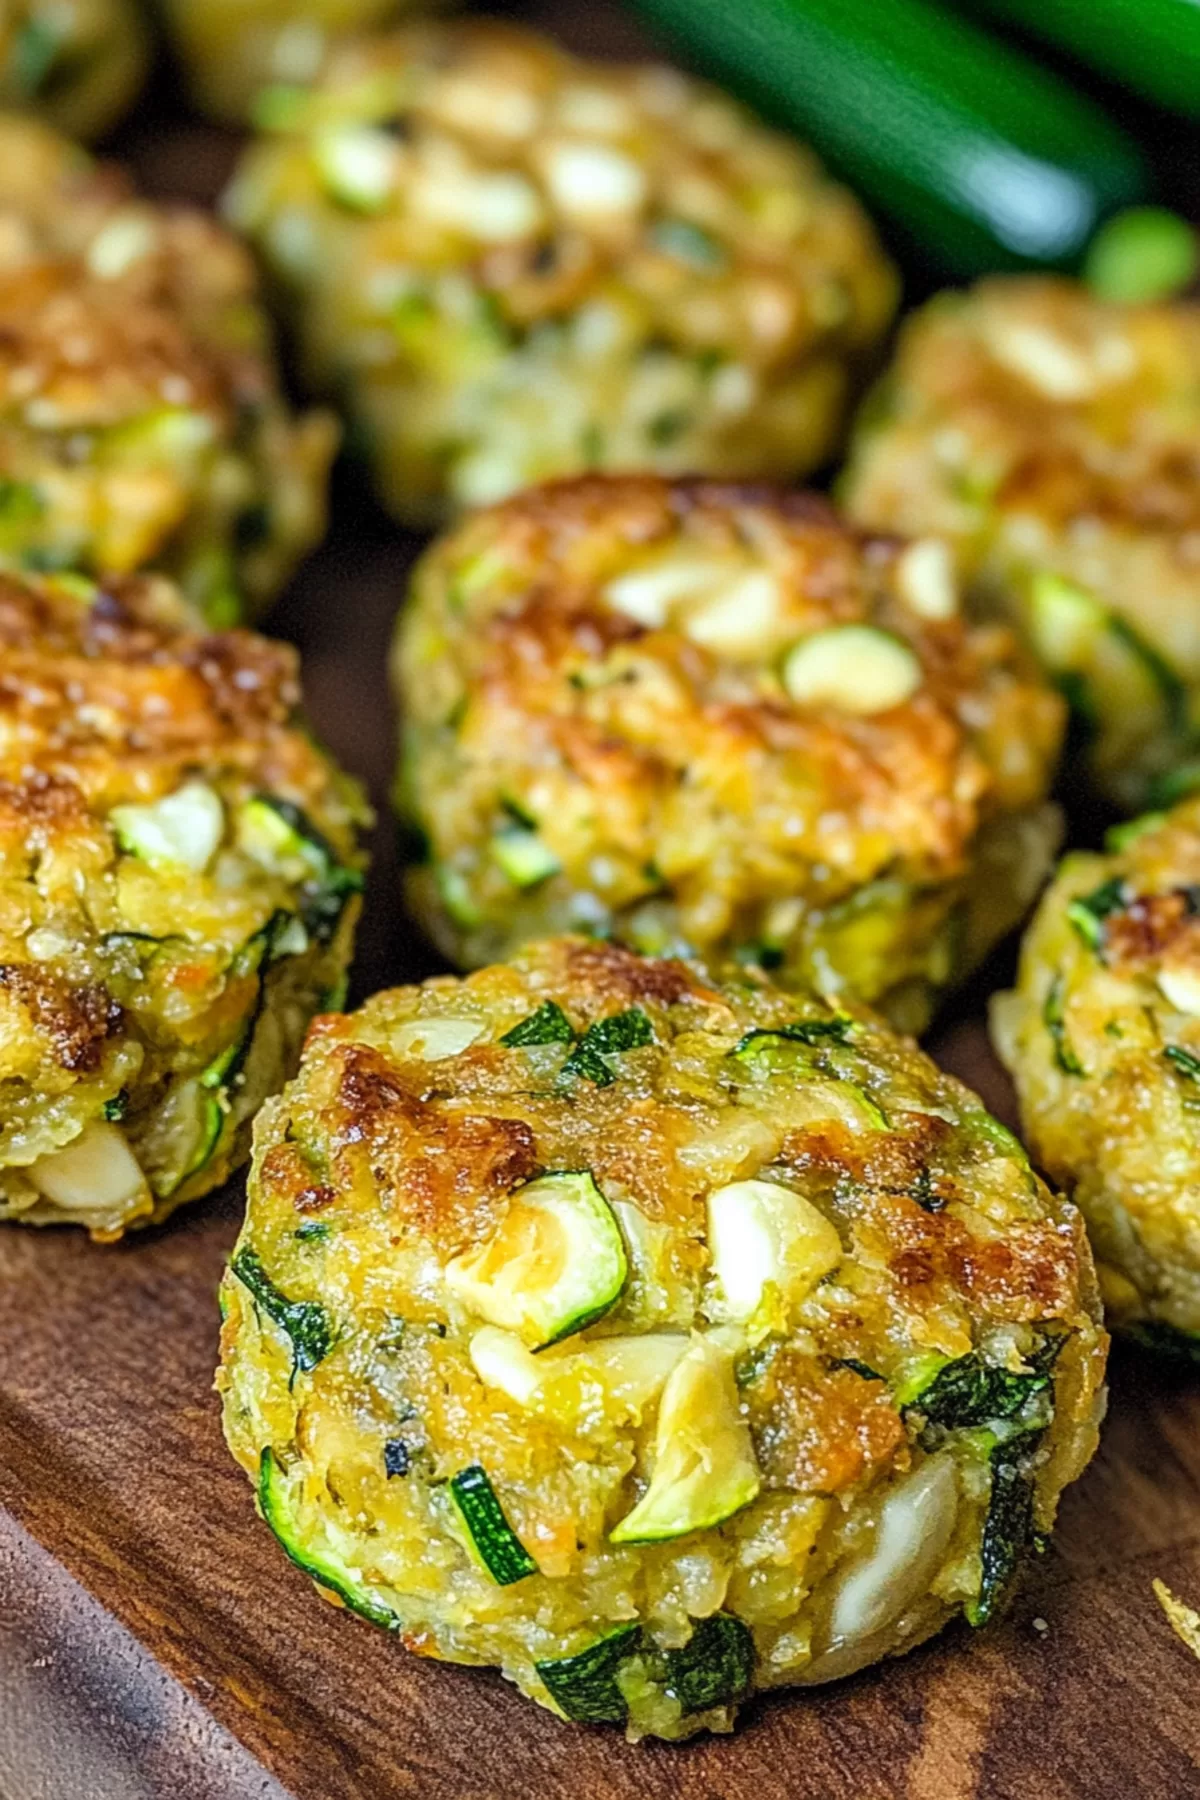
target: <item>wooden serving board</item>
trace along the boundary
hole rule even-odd
[[[835,1687],[774,1697],[751,1708],[735,1738],[628,1748],[618,1732],[561,1725],[492,1675],[418,1661],[381,1634],[323,1602],[254,1517],[250,1486],[224,1450],[211,1382],[217,1353],[216,1281],[238,1228],[241,1182],[161,1229],[105,1249],[70,1231],[0,1230],[0,1800],[503,1800],[1183,1800],[1200,1795],[1200,1666],[1170,1631],[1149,1585],[1155,1575],[1200,1607],[1200,1381],[1127,1351],[1113,1356],[1111,1411],[1099,1459],[1065,1498],[1059,1530],[1002,1624],[977,1637],[962,1625],[910,1656]],[[414,546],[371,509],[355,476],[340,478],[336,531],[270,622],[303,648],[311,715],[330,747],[370,784],[381,818],[356,971],[355,997],[433,967],[401,912],[386,799],[394,744],[383,670],[391,623]],[[124,143],[150,188],[202,197],[213,192],[228,158],[229,142],[177,119],[168,94],[146,109]],[[937,1053],[1011,1118],[1011,1095],[975,1017],[944,1032]],[[601,9],[587,6],[575,20],[595,40]]]

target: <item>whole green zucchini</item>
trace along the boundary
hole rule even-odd
[[[984,12],[1060,43],[1096,68],[1162,104],[1200,117],[1200,4],[1195,0],[958,0],[968,10]]]
[[[1076,267],[1095,228],[1114,212],[1145,199],[1148,179],[1138,148],[1097,108],[1002,44],[924,0],[662,0],[634,0],[639,13],[689,52],[693,61],[775,120],[805,136],[836,169],[916,240],[929,259],[953,274],[970,275],[1007,266]]]

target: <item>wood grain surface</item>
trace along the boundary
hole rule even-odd
[[[629,1748],[617,1732],[560,1725],[490,1674],[419,1662],[373,1629],[323,1602],[255,1519],[249,1486],[224,1449],[211,1382],[217,1351],[215,1288],[242,1206],[241,1182],[159,1230],[102,1250],[73,1231],[0,1231],[0,1767],[0,1800],[264,1800],[286,1789],[298,1800],[980,1800],[1183,1800],[1200,1795],[1200,1665],[1170,1632],[1149,1585],[1154,1575],[1200,1606],[1200,1382],[1128,1351],[1113,1356],[1111,1410],[1099,1459],[1065,1499],[1058,1532],[1001,1624],[978,1637],[961,1625],[918,1652],[832,1689],[777,1697],[752,1707],[735,1738]],[[375,513],[356,474],[339,476],[336,531],[270,622],[304,650],[311,713],[326,742],[371,785],[380,816],[354,995],[434,967],[400,910],[386,797],[394,743],[383,669],[391,623],[414,547]],[[228,159],[229,141],[195,128],[165,130],[160,101],[125,139],[146,183],[159,192],[211,193]],[[1003,1113],[1012,1099],[975,1017],[944,1031],[937,1053]],[[599,8],[583,7],[584,36],[597,35]]]

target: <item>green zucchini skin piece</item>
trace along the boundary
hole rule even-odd
[[[258,1497],[261,1514],[289,1559],[321,1586],[333,1592],[350,1609],[373,1624],[393,1632],[401,1629],[402,1621],[392,1610],[372,1598],[352,1580],[348,1572],[302,1546],[299,1540],[296,1522],[287,1505],[286,1485],[281,1468],[270,1447],[263,1450],[260,1460]]]
[[[1103,945],[1107,921],[1110,916],[1123,910],[1127,904],[1124,877],[1117,876],[1108,880],[1090,894],[1073,899],[1067,909],[1067,917],[1076,932],[1090,949],[1099,952]]]
[[[689,1715],[742,1701],[750,1690],[757,1662],[752,1633],[742,1621],[730,1614],[719,1613],[696,1623],[690,1640],[679,1648],[661,1652],[645,1642],[641,1626],[635,1623],[615,1629],[572,1657],[536,1663],[537,1672],[563,1714],[579,1723],[624,1723],[629,1709],[616,1679],[621,1663],[641,1653],[649,1677]]]
[[[643,1633],[639,1624],[634,1623],[613,1630],[573,1656],[536,1662],[535,1667],[540,1678],[562,1713],[576,1723],[624,1723],[628,1708],[615,1679],[620,1663],[638,1651]]]
[[[328,1313],[319,1302],[293,1301],[281,1292],[270,1279],[257,1253],[247,1246],[237,1250],[229,1266],[267,1316],[285,1333],[292,1345],[294,1373],[308,1373],[320,1363],[333,1347],[334,1335]]]
[[[980,1545],[981,1577],[978,1595],[965,1609],[969,1624],[978,1628],[988,1623],[1004,1598],[1033,1536],[1033,1479],[1027,1465],[1029,1456],[1035,1451],[1044,1433],[1039,1429],[1001,1441],[991,1450],[991,1492]]]
[[[1047,993],[1042,1012],[1043,1022],[1051,1039],[1057,1066],[1063,1073],[1082,1077],[1086,1072],[1070,1040],[1065,1019],[1061,978],[1055,978]]]
[[[319,943],[326,944],[332,940],[350,896],[362,892],[364,884],[363,872],[340,863],[334,847],[298,806],[276,795],[261,793],[248,803],[248,809],[260,809],[259,816],[273,821],[272,834],[279,849],[302,855],[312,870],[312,879],[305,885],[300,904],[300,916],[306,928]]]
[[[773,1028],[757,1028],[745,1034],[731,1053],[743,1059],[752,1059],[757,1048],[768,1047],[773,1039],[814,1047],[830,1044],[844,1045],[849,1042],[852,1034],[853,1021],[841,1014],[831,1018],[802,1021]]]
[[[1091,65],[1166,106],[1200,117],[1200,12],[1192,0],[958,0],[965,10],[989,15],[1063,45]]]
[[[564,1011],[555,1001],[544,1002],[531,1014],[519,1022],[500,1038],[500,1043],[508,1047],[533,1047],[555,1043],[570,1044],[574,1042],[575,1033]]]
[[[865,198],[887,212],[925,254],[953,274],[969,276],[1012,267],[1075,267],[1102,220],[1148,198],[1148,174],[1138,149],[1102,112],[1055,78],[975,27],[919,0],[739,0],[634,0],[637,12],[692,54],[692,60],[774,120],[804,136]]]
[[[744,1622],[730,1614],[720,1612],[698,1623],[688,1643],[663,1655],[663,1688],[679,1701],[686,1715],[741,1701],[749,1691],[755,1671],[756,1655],[752,1635]]]
[[[641,1009],[634,1007],[600,1020],[589,1027],[563,1065],[561,1075],[565,1079],[584,1077],[599,1087],[611,1085],[617,1079],[616,1074],[605,1060],[605,1056],[621,1053],[653,1042],[653,1031],[647,1016]]]
[[[943,1365],[916,1396],[904,1400],[903,1411],[919,1411],[929,1423],[949,1429],[980,1426],[1015,1418],[1034,1397],[1052,1389],[1051,1363],[1063,1339],[1051,1338],[1033,1360],[1036,1364],[1029,1372],[1014,1372],[988,1363],[975,1351]]]
[[[473,1464],[453,1476],[448,1484],[451,1496],[481,1563],[498,1585],[507,1586],[537,1573],[537,1565],[510,1526],[484,1468],[479,1464]]]

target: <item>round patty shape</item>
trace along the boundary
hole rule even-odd
[[[142,85],[147,70],[149,45],[140,9],[132,0],[0,0],[0,107],[30,109],[73,137],[87,139],[101,136],[122,116]]]
[[[340,1004],[362,878],[355,839],[363,803],[295,720],[299,692],[294,651],[243,632],[201,636],[176,592],[160,579],[137,578],[101,591],[76,575],[24,579],[0,576],[0,1216],[35,1223],[74,1221],[106,1239],[159,1218],[219,1184],[246,1157],[252,1114],[292,1071],[309,1018],[323,1005]]]
[[[1004,627],[964,628],[948,563],[937,543],[870,539],[845,526],[820,498],[764,488],[642,477],[587,477],[533,491],[470,518],[419,564],[394,661],[406,731],[400,799],[429,840],[430,858],[409,873],[411,900],[438,943],[461,966],[481,965],[526,939],[565,928],[616,935],[640,949],[757,961],[792,979],[879,1002],[908,1030],[926,1023],[933,997],[1024,915],[1056,846],[1057,814],[1044,800],[1059,748],[1064,708]]]
[[[332,41],[381,26],[406,14],[437,9],[418,0],[159,0],[160,10],[184,70],[190,92],[203,111],[220,120],[241,123],[251,119],[262,88],[279,84],[305,85],[315,77]]]
[[[1013,618],[1078,710],[1093,774],[1117,801],[1134,808],[1190,747],[1200,716],[1200,396],[1194,373],[1200,358],[1200,306],[1186,302],[1134,307],[1104,303],[1066,278],[1008,277],[986,280],[968,293],[940,295],[906,325],[894,365],[861,416],[841,494],[851,515],[870,528],[937,533],[951,541],[975,606]]]
[[[576,938],[544,941],[503,966],[376,995],[359,1013],[314,1026],[297,1080],[260,1115],[245,1225],[222,1287],[225,1432],[285,1550],[326,1589],[424,1655],[497,1666],[529,1696],[575,1720],[626,1722],[633,1736],[728,1728],[737,1703],[759,1688],[832,1680],[919,1642],[960,1611],[981,1625],[1000,1604],[1031,1535],[1049,1528],[1061,1488],[1083,1469],[1096,1443],[1106,1342],[1082,1220],[1035,1177],[1020,1147],[968,1091],[871,1016],[752,981],[717,987],[695,967]]]
[[[533,481],[594,468],[791,476],[815,467],[835,446],[850,382],[883,335],[896,303],[896,279],[856,201],[827,178],[808,150],[767,130],[723,95],[668,68],[581,62],[529,32],[493,23],[415,26],[337,50],[314,89],[265,96],[259,119],[275,128],[248,152],[227,198],[228,216],[254,239],[292,300],[308,375],[322,389],[342,392],[373,462],[384,501],[403,518],[422,522],[452,507],[495,500]]]
[[[1078,1203],[1088,1223],[1110,1317],[1155,1343],[1200,1357],[1200,798],[1114,829],[1108,855],[1077,853],[1065,858],[1025,937],[1016,990],[993,1000],[993,1037],[1018,1087],[1027,1138],[1038,1161]]]
[[[136,199],[120,176],[35,122],[10,115],[0,119],[0,566],[123,575],[149,566],[173,575],[213,624],[225,625],[266,604],[324,529],[327,470],[337,439],[333,419],[322,413],[292,419],[279,389],[269,329],[249,254],[228,232],[200,212]]]

